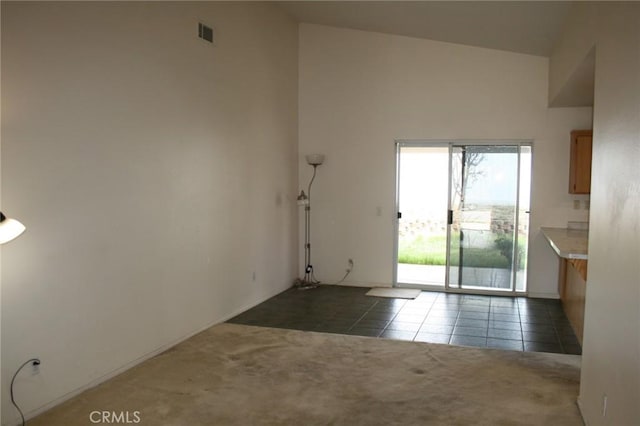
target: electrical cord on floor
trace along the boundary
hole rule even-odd
[[[30,363],[34,366],[40,365],[40,360],[36,358],[32,358],[22,364],[17,370],[13,376],[10,387],[10,398],[12,403],[16,408],[20,414],[22,422],[22,426],[26,425],[25,424],[25,420],[24,415],[22,411],[17,404],[14,397],[14,382],[18,374],[24,367]]]
[[[332,285],[338,285],[345,281],[345,280],[351,272],[353,268],[354,267],[349,267],[351,268],[347,269],[345,274],[339,281],[332,283],[322,283],[321,281],[317,280],[312,271],[311,276],[315,283],[319,284]]]

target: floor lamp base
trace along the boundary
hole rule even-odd
[[[316,288],[321,284],[319,283],[318,283],[299,278],[294,281],[294,287],[298,289],[299,290],[306,290]]]

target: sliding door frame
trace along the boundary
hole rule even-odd
[[[531,163],[533,167],[533,159],[534,141],[530,139],[423,139],[413,140],[409,139],[395,139],[394,143],[395,163],[395,191],[394,198],[395,214],[393,225],[393,287],[414,288],[436,291],[444,291],[452,293],[479,294],[506,296],[528,296],[528,284],[523,291],[517,291],[517,267],[516,262],[518,242],[518,228],[520,223],[521,177],[521,147],[526,146],[530,147],[531,153]],[[478,288],[461,288],[449,286],[450,260],[449,246],[451,237],[451,226],[447,226],[446,236],[447,244],[445,280],[444,286],[434,285],[403,283],[398,282],[399,223],[400,203],[400,177],[401,163],[400,152],[403,147],[447,147],[449,152],[448,171],[448,196],[447,205],[451,208],[451,198],[452,150],[454,146],[518,146],[517,170],[514,245],[511,276],[512,288],[508,291],[487,290]],[[527,247],[527,259],[530,251]],[[531,238],[527,238],[528,244]],[[530,227],[527,232],[530,233]]]

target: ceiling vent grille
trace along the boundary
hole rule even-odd
[[[202,23],[198,23],[198,37],[210,43],[213,43],[213,28],[210,27]]]

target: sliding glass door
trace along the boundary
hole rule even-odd
[[[526,264],[528,237],[531,148],[529,143],[516,142],[506,143],[468,143],[422,143],[398,142],[398,232],[396,280],[397,285],[424,286],[439,286],[453,291],[490,292],[526,292]]]
[[[446,263],[448,242],[447,238],[448,226],[447,222],[450,155],[449,145],[421,146],[399,146],[398,155],[398,221],[397,282],[444,287],[446,282]]]

